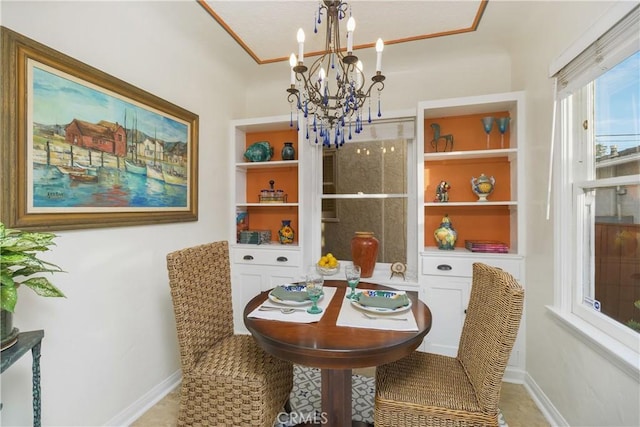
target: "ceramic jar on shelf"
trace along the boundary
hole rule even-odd
[[[489,177],[482,173],[478,178],[472,177],[471,182],[472,191],[479,197],[478,202],[486,202],[489,195],[493,192],[495,184],[495,180],[493,176]]]
[[[295,149],[292,142],[284,142],[284,145],[281,152],[281,156],[282,160],[286,160],[287,161],[291,160],[295,160]]]
[[[457,233],[454,228],[447,214],[442,219],[440,225],[434,232],[434,237],[436,242],[439,249],[446,250],[453,250],[457,239]]]

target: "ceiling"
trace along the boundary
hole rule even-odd
[[[258,64],[287,61],[291,53],[297,53],[296,35],[298,28],[302,28],[306,34],[305,47],[305,56],[312,56],[321,52],[325,46],[324,33],[325,19],[318,26],[318,33],[314,34],[314,17],[318,7],[318,0],[260,1],[230,0],[196,0],[236,41]],[[402,43],[436,37],[444,37],[476,30],[484,13],[488,0],[440,1],[407,1],[403,0],[391,1],[353,0],[348,3],[357,24],[354,33],[354,50],[375,46],[376,39],[382,38],[386,45]],[[346,22],[340,28],[346,28]]]

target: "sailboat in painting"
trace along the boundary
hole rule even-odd
[[[159,142],[158,142],[156,134],[154,132],[153,151],[154,156],[153,164],[147,165],[147,169],[146,171],[147,177],[161,181],[164,181],[163,170],[161,162],[157,162],[157,155]]]
[[[124,161],[126,170],[131,173],[142,175],[146,175],[147,171],[147,167],[145,163],[137,159],[137,143],[136,139],[137,129],[137,118],[134,118],[134,125],[132,131],[132,146],[128,149],[131,153],[131,159],[124,158],[126,159]],[[125,130],[126,128],[126,110],[125,112]]]
[[[187,177],[183,174],[178,173],[174,170],[168,171],[163,171],[163,176],[165,182],[170,184],[182,186],[187,186]]]

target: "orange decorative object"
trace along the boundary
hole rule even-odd
[[[361,277],[364,278],[372,277],[378,254],[379,242],[372,232],[355,232],[355,236],[351,240],[351,251],[353,264],[361,266]]]

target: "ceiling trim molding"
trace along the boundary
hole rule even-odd
[[[203,8],[249,55],[256,63],[260,65],[279,62],[285,62],[289,60],[289,56],[264,59],[260,58],[242,39],[207,3],[206,0],[196,0]],[[422,40],[471,32],[476,31],[478,27],[489,0],[481,0],[473,21],[472,25],[466,28],[435,33],[424,34],[416,36],[385,41],[385,45],[390,45]],[[355,45],[354,50],[359,49],[363,49],[375,47],[375,43]],[[318,56],[324,53],[323,51],[305,52],[306,57]]]

